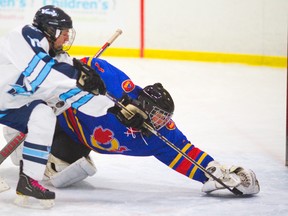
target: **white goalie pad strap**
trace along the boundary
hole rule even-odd
[[[97,170],[94,164],[89,160],[88,160],[84,157],[83,157],[78,160],[61,171],[57,173],[55,173],[50,177],[50,181],[54,187],[66,187],[73,184],[81,181],[89,176],[93,176],[96,172]]]
[[[1,177],[0,178],[0,194],[2,192],[10,189],[9,185],[7,184],[5,180]]]
[[[62,171],[70,165],[70,164],[58,158],[51,154],[49,154],[48,163],[47,161],[46,167],[45,174],[43,179],[46,180],[50,179],[53,175],[57,174],[57,173]]]

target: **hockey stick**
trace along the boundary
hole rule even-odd
[[[118,36],[122,34],[122,30],[121,29],[117,29],[115,33],[112,36],[101,48],[94,56],[93,58],[97,58],[111,45]]]
[[[17,147],[25,140],[26,134],[19,132],[4,146],[0,152],[0,166],[6,158],[15,150],[16,150]]]
[[[226,185],[226,184],[211,173],[205,169],[202,165],[198,164],[197,162],[184,152],[177,147],[176,145],[169,141],[166,137],[162,135],[151,126],[145,122],[144,123],[144,127],[168,145],[173,149],[184,157],[190,162],[196,166],[202,171],[207,174],[211,177],[217,182],[224,187],[230,191],[235,195],[243,195],[243,193],[235,187],[231,189],[230,187]],[[126,111],[131,115],[133,115],[133,113],[129,110],[121,103],[115,98],[109,94],[107,93],[106,92],[106,96],[111,100],[118,106]]]

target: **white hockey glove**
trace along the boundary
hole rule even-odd
[[[232,188],[236,188],[241,191],[244,195],[248,195],[257,194],[260,190],[259,182],[258,181],[255,174],[252,170],[241,168],[243,167],[236,166],[232,166],[228,168],[215,161],[211,161],[208,165],[206,169],[208,171],[225,184],[229,187]],[[212,177],[205,173],[205,174],[208,178],[208,181],[204,183],[203,188],[202,186],[202,191],[206,193],[209,193],[216,190],[225,189],[225,187],[224,187],[212,178]]]

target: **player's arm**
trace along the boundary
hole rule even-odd
[[[74,67],[78,70],[77,84],[78,85],[76,86],[85,91],[87,91],[95,95],[100,95],[98,94],[105,95],[106,91],[106,87],[102,79],[101,78],[93,68],[74,58],[73,59],[73,63]]]

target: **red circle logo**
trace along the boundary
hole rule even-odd
[[[122,89],[127,93],[128,93],[134,90],[135,86],[133,82],[130,80],[124,80],[126,81],[122,82]]]

